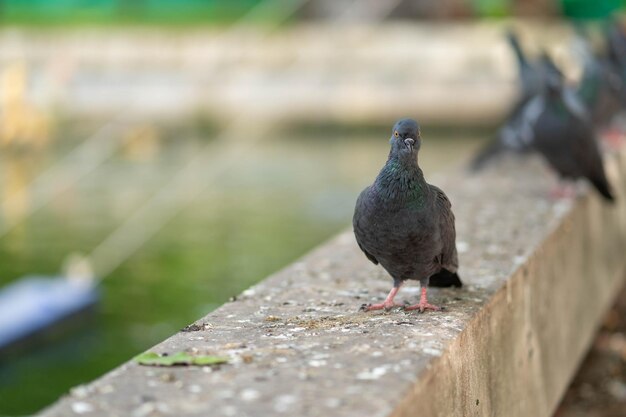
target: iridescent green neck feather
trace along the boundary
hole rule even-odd
[[[387,162],[380,172],[374,184],[374,188],[377,193],[385,203],[395,204],[406,207],[422,207],[425,200],[425,195],[428,191],[428,186],[424,179],[423,172],[419,167],[415,156],[400,157],[391,153]]]

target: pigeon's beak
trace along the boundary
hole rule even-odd
[[[406,138],[404,141],[405,144],[409,150],[410,151],[414,150],[413,149],[413,146],[415,142],[415,140],[411,138]]]

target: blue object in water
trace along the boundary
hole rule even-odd
[[[12,345],[37,334],[61,322],[65,319],[96,304],[99,298],[99,292],[93,280],[84,280],[68,279],[64,277],[28,276],[0,289],[0,351]]]

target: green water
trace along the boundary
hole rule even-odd
[[[355,199],[359,191],[373,180],[388,153],[387,128],[359,134],[318,132],[301,137],[291,134],[261,142],[242,155],[214,182],[207,180],[207,189],[199,198],[184,208],[141,248],[104,279],[101,285],[102,299],[95,313],[73,329],[64,331],[53,339],[22,350],[8,358],[0,358],[0,415],[23,415],[32,413],[51,403],[73,386],[90,381],[206,314],[247,287],[294,260],[318,244],[349,225]],[[121,147],[115,155],[68,189],[57,194],[53,200],[0,239],[0,286],[32,273],[56,274],[68,253],[77,251],[88,253],[172,176],[211,139],[194,133],[173,135],[161,133],[145,143]],[[6,150],[0,153],[0,171],[3,197],[20,198],[22,210],[30,205],[29,182],[48,167],[58,165],[59,158],[96,128],[91,125],[71,125],[64,128],[56,141],[42,150]],[[427,175],[457,160],[478,142],[454,135],[434,136],[423,130],[425,139],[420,160]]]

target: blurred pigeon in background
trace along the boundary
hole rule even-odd
[[[618,66],[610,60],[607,53],[600,53],[593,50],[587,31],[583,26],[577,26],[576,48],[581,56],[583,67],[583,73],[576,92],[587,108],[594,126],[599,129],[608,128],[616,115],[620,112],[623,104],[626,100],[626,92],[623,81],[620,76]]]
[[[363,190],[357,201],[353,218],[353,225],[357,243],[368,259],[375,264],[380,263],[394,279],[393,288],[383,303],[364,306],[364,310],[388,309],[399,305],[394,303],[394,298],[405,280],[410,279],[419,280],[421,284],[421,295],[419,304],[406,307],[406,310],[441,310],[427,301],[427,288],[429,283],[434,286],[463,286],[457,274],[458,262],[455,240],[455,222],[450,202],[442,190],[426,182],[417,160],[421,142],[419,126],[413,119],[402,119],[395,124],[390,141],[391,149],[386,163],[372,185]]]
[[[623,87],[621,96],[622,106],[626,106],[626,34],[620,22],[615,19],[610,19],[604,32],[606,47],[607,60],[612,64]],[[603,136],[611,147],[615,149],[621,147],[624,141],[624,137],[623,133],[626,129],[626,116],[622,113],[612,120],[614,124],[612,129],[605,133]]]
[[[528,102],[523,113],[524,120],[531,128],[530,146],[542,154],[552,168],[563,178],[575,179],[583,177],[589,180],[601,195],[611,202],[614,198],[605,173],[602,156],[595,136],[593,123],[584,105],[570,88],[565,85],[563,75],[549,57],[545,53],[541,60],[545,75],[545,87],[543,92]]]
[[[620,23],[613,19],[608,22],[604,32],[607,51],[607,57],[612,64],[617,68],[623,83],[626,83],[626,35]]]
[[[537,135],[536,121],[545,112],[546,92],[556,87],[555,82],[559,84],[557,96],[565,103],[568,112],[575,115],[577,123],[585,123],[584,131],[591,129],[593,133],[584,133],[595,137],[593,130],[603,132],[613,146],[617,141],[610,138],[621,137],[620,131],[612,135],[613,130],[608,129],[614,120],[619,116],[626,101],[626,73],[620,65],[626,64],[626,36],[614,23],[607,32],[607,44],[605,52],[599,53],[593,50],[586,28],[577,26],[577,50],[582,58],[583,73],[579,84],[575,89],[565,85],[564,77],[549,56],[544,51],[539,61],[530,63],[520,46],[519,41],[513,32],[509,32],[508,39],[517,58],[521,90],[520,97],[512,111],[498,131],[495,137],[480,150],[470,163],[470,169],[476,171],[482,168],[496,156],[507,150],[519,153],[535,150],[539,150],[534,142]],[[596,187],[605,191],[606,196],[611,195],[607,187],[602,187],[600,176],[595,176],[593,182],[597,183]],[[565,138],[573,128],[563,126],[564,130],[558,135]],[[540,131],[544,130],[546,126],[539,126]],[[552,129],[552,133],[556,133],[556,129]],[[585,168],[580,169],[585,172]]]

